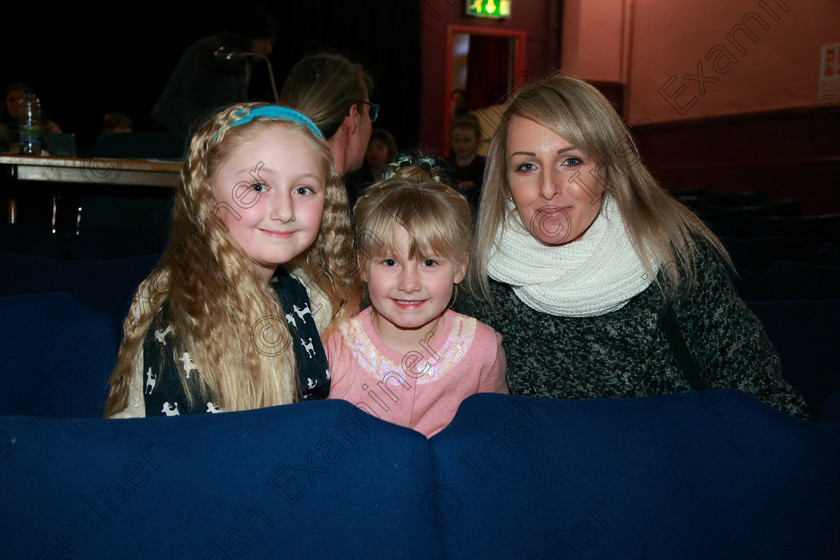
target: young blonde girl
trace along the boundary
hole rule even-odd
[[[461,401],[471,394],[483,392],[507,393],[505,378],[506,363],[500,335],[483,323],[450,310],[457,286],[464,278],[469,264],[470,208],[464,196],[442,183],[431,159],[405,156],[393,164],[394,175],[369,187],[353,209],[358,266],[370,305],[357,316],[345,322],[328,338],[327,349],[333,379],[330,397],[343,399],[379,418],[417,430],[429,437],[443,429],[453,418]]]
[[[105,411],[106,418],[244,410],[325,397],[329,391],[329,374],[315,319],[322,328],[357,312],[359,286],[346,265],[353,256],[345,190],[333,166],[330,152],[318,129],[307,117],[288,108],[250,102],[230,107],[213,116],[192,138],[173,206],[170,237],[160,263],[140,286],[124,325],[124,337],[110,382],[111,388]],[[306,288],[296,276],[308,278]]]

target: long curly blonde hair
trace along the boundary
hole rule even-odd
[[[214,196],[212,177],[220,165],[236,147],[243,145],[268,127],[283,127],[297,134],[301,141],[309,144],[323,163],[326,191],[320,231],[309,249],[284,267],[292,274],[300,272],[311,280],[308,289],[321,291],[331,308],[330,327],[358,311],[360,287],[350,265],[353,260],[352,239],[345,188],[333,165],[331,154],[324,140],[315,137],[303,124],[261,117],[233,127],[236,118],[267,103],[243,103],[226,108],[209,119],[192,138],[173,204],[170,236],[159,264],[139,287],[123,326],[124,337],[110,381],[111,390],[105,406],[105,416],[112,416],[127,407],[129,390],[147,331],[164,304],[177,340],[173,352],[188,350],[200,374],[187,382],[182,371],[182,384],[189,400],[212,395],[215,404],[226,411],[243,410],[289,403],[297,400],[296,366],[288,329],[276,294],[244,252],[233,242],[219,214],[221,209]],[[271,341],[267,346],[264,329],[271,329]]]

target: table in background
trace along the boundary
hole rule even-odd
[[[54,232],[57,226],[60,200],[65,199],[74,199],[85,195],[118,199],[122,197],[136,197],[140,195],[169,196],[179,180],[182,162],[147,160],[28,156],[9,154],[0,156],[0,192],[8,202],[8,223],[14,223],[19,217],[19,205],[21,197],[31,192],[35,196],[47,196],[52,200],[51,225]],[[39,183],[47,187],[46,192],[33,191]],[[73,207],[77,229],[80,216],[77,210]],[[154,194],[147,189],[157,189]]]

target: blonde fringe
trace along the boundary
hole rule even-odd
[[[396,170],[394,175],[370,186],[356,204],[354,211],[356,226],[355,236],[357,249],[365,259],[391,249],[390,242],[396,227],[406,227],[411,240],[410,251],[434,251],[459,264],[469,265],[468,255],[471,242],[471,212],[465,197],[444,181],[433,180],[431,173],[444,174],[435,168],[431,171],[425,170],[416,165],[407,165]]]

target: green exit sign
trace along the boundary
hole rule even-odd
[[[466,0],[466,15],[479,17],[500,18],[510,18],[510,5],[512,0]]]

